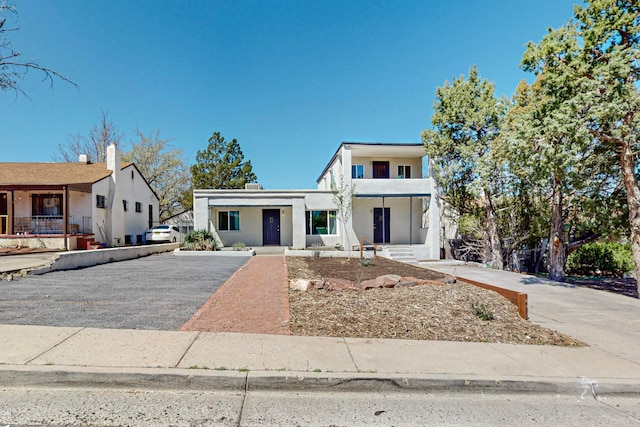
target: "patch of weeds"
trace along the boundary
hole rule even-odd
[[[222,371],[226,371],[228,368],[224,366],[219,367],[215,368],[215,370]]]
[[[317,368],[312,371],[318,373],[322,372],[322,370],[318,368]]]
[[[475,313],[481,320],[488,321],[494,320],[494,315],[492,310],[484,304],[483,304],[476,301],[471,303],[471,305],[475,312]]]
[[[320,258],[321,252],[321,245],[317,243],[315,243],[312,245],[312,249],[313,257],[316,258]]]
[[[361,266],[366,267],[374,265],[374,259],[372,258],[360,258],[359,261]]]
[[[280,368],[276,369],[276,371],[281,372],[287,371],[286,370],[286,368],[282,367],[284,368]]]
[[[232,247],[234,251],[244,251],[246,248],[246,244],[242,242],[237,242],[233,244]]]
[[[209,368],[205,366],[201,367],[197,365],[191,365],[193,366],[189,366],[188,369],[209,369]]]
[[[249,369],[247,368],[239,368],[238,371],[241,372],[249,372]]]

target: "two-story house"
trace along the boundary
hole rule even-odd
[[[426,154],[422,144],[355,143],[343,142],[318,178],[316,190],[262,190],[257,183],[241,190],[194,189],[194,230],[206,229],[212,232],[223,246],[230,246],[239,241],[249,246],[279,245],[301,250],[316,245],[350,248],[357,246],[362,238],[367,242],[384,245],[411,246],[417,259],[438,259],[440,255],[440,217],[435,182],[432,177],[422,174],[429,168],[422,164]]]
[[[105,163],[91,163],[82,154],[76,163],[0,163],[0,245],[15,245],[17,239],[22,244],[44,245],[56,249],[75,249],[83,246],[77,242],[92,238],[109,246],[142,243],[147,229],[159,221],[159,199],[134,163],[121,162],[121,152],[113,143],[107,149],[107,158]]]

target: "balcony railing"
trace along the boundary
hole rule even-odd
[[[15,234],[63,234],[64,230],[63,226],[64,222],[63,216],[33,216],[29,217],[14,217],[14,222],[13,226]],[[83,234],[92,233],[91,224],[91,217],[75,217],[71,216],[68,221],[67,234]]]

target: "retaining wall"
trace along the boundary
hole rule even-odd
[[[168,243],[164,244],[159,244],[140,246],[134,246],[110,248],[64,252],[58,253],[53,262],[50,266],[33,271],[32,274],[41,274],[58,270],[68,270],[82,267],[86,267],[113,262],[142,257],[157,253],[172,251],[178,247],[180,243]]]

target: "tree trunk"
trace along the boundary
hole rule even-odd
[[[627,195],[627,200],[629,212],[630,236],[633,257],[636,269],[636,280],[640,289],[640,260],[640,191],[634,173],[635,167],[634,154],[630,142],[624,139],[619,142],[618,146],[620,150],[620,160],[622,171],[622,175]]]
[[[562,215],[563,207],[562,183],[558,176],[554,174],[553,183],[551,223],[550,238],[550,243],[549,247],[550,255],[549,272],[548,276],[550,280],[561,282],[565,281],[566,247],[563,226],[563,219]]]
[[[489,191],[484,189],[485,201],[486,223],[487,235],[489,240],[491,252],[491,264],[492,268],[502,270],[504,267],[501,244],[499,236],[496,218],[495,211]]]

